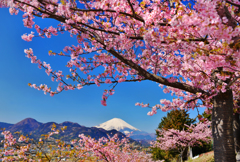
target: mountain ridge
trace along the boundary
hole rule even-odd
[[[13,133],[16,132],[20,132],[20,133],[25,135],[29,135],[29,137],[34,139],[36,140],[40,139],[42,134],[46,134],[51,131],[52,125],[55,124],[56,128],[60,130],[62,127],[67,126],[67,129],[63,132],[56,135],[56,138],[67,141],[78,138],[78,134],[83,134],[87,136],[91,136],[93,138],[98,139],[102,137],[104,137],[108,138],[108,136],[112,136],[116,134],[117,134],[118,138],[121,139],[125,137],[126,137],[124,133],[119,132],[116,130],[110,130],[108,131],[102,128],[90,127],[81,126],[80,124],[67,121],[60,123],[52,122],[42,123],[32,118],[26,118],[15,124],[11,124],[2,122],[0,122],[0,127],[4,128],[5,127],[7,131],[9,131]]]
[[[5,128],[9,131],[13,133],[17,131],[21,133],[27,135],[25,134],[31,135],[32,138],[36,139],[40,138],[42,134],[46,134],[51,131],[52,125],[54,124],[56,125],[56,129],[60,129],[65,126],[67,126],[67,128],[64,132],[59,134],[57,137],[63,140],[69,140],[78,138],[78,134],[83,134],[87,136],[98,139],[102,137],[108,137],[109,134],[111,136],[117,133],[120,139],[129,135],[130,138],[137,141],[147,141],[156,140],[156,135],[153,133],[148,133],[140,130],[132,126],[121,119],[119,118],[114,118],[107,121],[103,123],[93,127],[86,127],[76,123],[70,121],[66,121],[61,123],[52,122],[42,123],[32,118],[26,118],[15,124],[11,124],[2,122],[0,122],[0,128]]]
[[[15,124],[14,124],[7,129],[11,132],[15,132],[17,131],[22,130],[22,133],[26,133],[30,132],[34,130],[43,124],[32,118],[26,118]]]

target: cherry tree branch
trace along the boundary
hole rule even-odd
[[[146,79],[157,82],[158,83],[164,84],[164,85],[179,89],[192,93],[196,94],[197,92],[201,92],[202,94],[206,94],[208,93],[199,88],[194,87],[184,83],[176,82],[169,82],[167,79],[160,76],[155,75],[148,72],[132,61],[130,60],[128,60],[121,55],[112,48],[111,49],[107,51],[109,52],[114,56],[116,57],[121,61],[137,71],[138,73]]]
[[[240,8],[240,5],[232,2],[228,0],[226,0],[226,2],[232,5]]]

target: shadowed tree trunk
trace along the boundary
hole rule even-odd
[[[220,93],[216,96],[214,97],[213,101],[214,107],[213,105],[212,120],[212,128],[213,138],[214,154],[215,162],[236,162],[233,132],[233,95],[231,90],[228,90],[224,93]]]
[[[235,149],[235,153],[239,152],[240,150],[240,125],[239,121],[240,123],[239,117],[240,117],[238,113],[235,113],[233,116],[233,127],[234,139]]]

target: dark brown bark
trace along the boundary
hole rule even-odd
[[[235,149],[235,153],[239,152],[240,150],[240,122],[239,117],[240,117],[238,113],[237,113],[233,115],[233,127],[234,139]]]
[[[214,154],[215,162],[236,162],[234,143],[233,130],[233,97],[232,90],[228,90],[224,93],[220,93],[216,96],[214,98],[214,103],[212,115],[212,129],[213,137],[214,143],[213,141],[214,150]]]

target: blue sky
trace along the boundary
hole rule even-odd
[[[161,99],[170,99],[173,97],[169,94],[164,94],[161,88],[155,83],[150,81],[146,81],[139,83],[122,83],[117,85],[114,95],[109,97],[107,101],[107,106],[102,106],[100,101],[104,89],[108,89],[108,85],[103,85],[99,87],[95,85],[85,87],[81,90],[65,91],[53,97],[46,95],[42,92],[29,87],[27,83],[46,84],[54,89],[57,85],[57,82],[52,82],[50,77],[46,75],[43,69],[38,69],[37,64],[31,64],[30,59],[25,57],[24,49],[32,48],[35,54],[41,60],[51,64],[52,70],[62,70],[65,74],[69,71],[65,66],[69,58],[49,56],[47,51],[51,50],[55,52],[59,52],[67,45],[77,44],[75,39],[66,34],[54,36],[50,39],[37,37],[31,42],[26,42],[20,38],[25,32],[26,34],[36,30],[23,27],[22,14],[14,15],[10,15],[8,9],[4,8],[0,8],[0,16],[1,20],[0,27],[0,90],[0,122],[15,123],[28,117],[33,118],[40,122],[47,122],[54,121],[58,123],[69,121],[75,122],[88,127],[94,126],[116,117],[122,119],[131,125],[141,130],[153,133],[157,127],[162,118],[167,113],[160,111],[154,116],[148,116],[147,113],[151,109],[135,106],[136,102],[150,103],[150,105],[158,104]],[[40,26],[57,25],[56,21],[36,18]],[[196,111],[191,111],[189,116],[194,117],[197,115]]]

